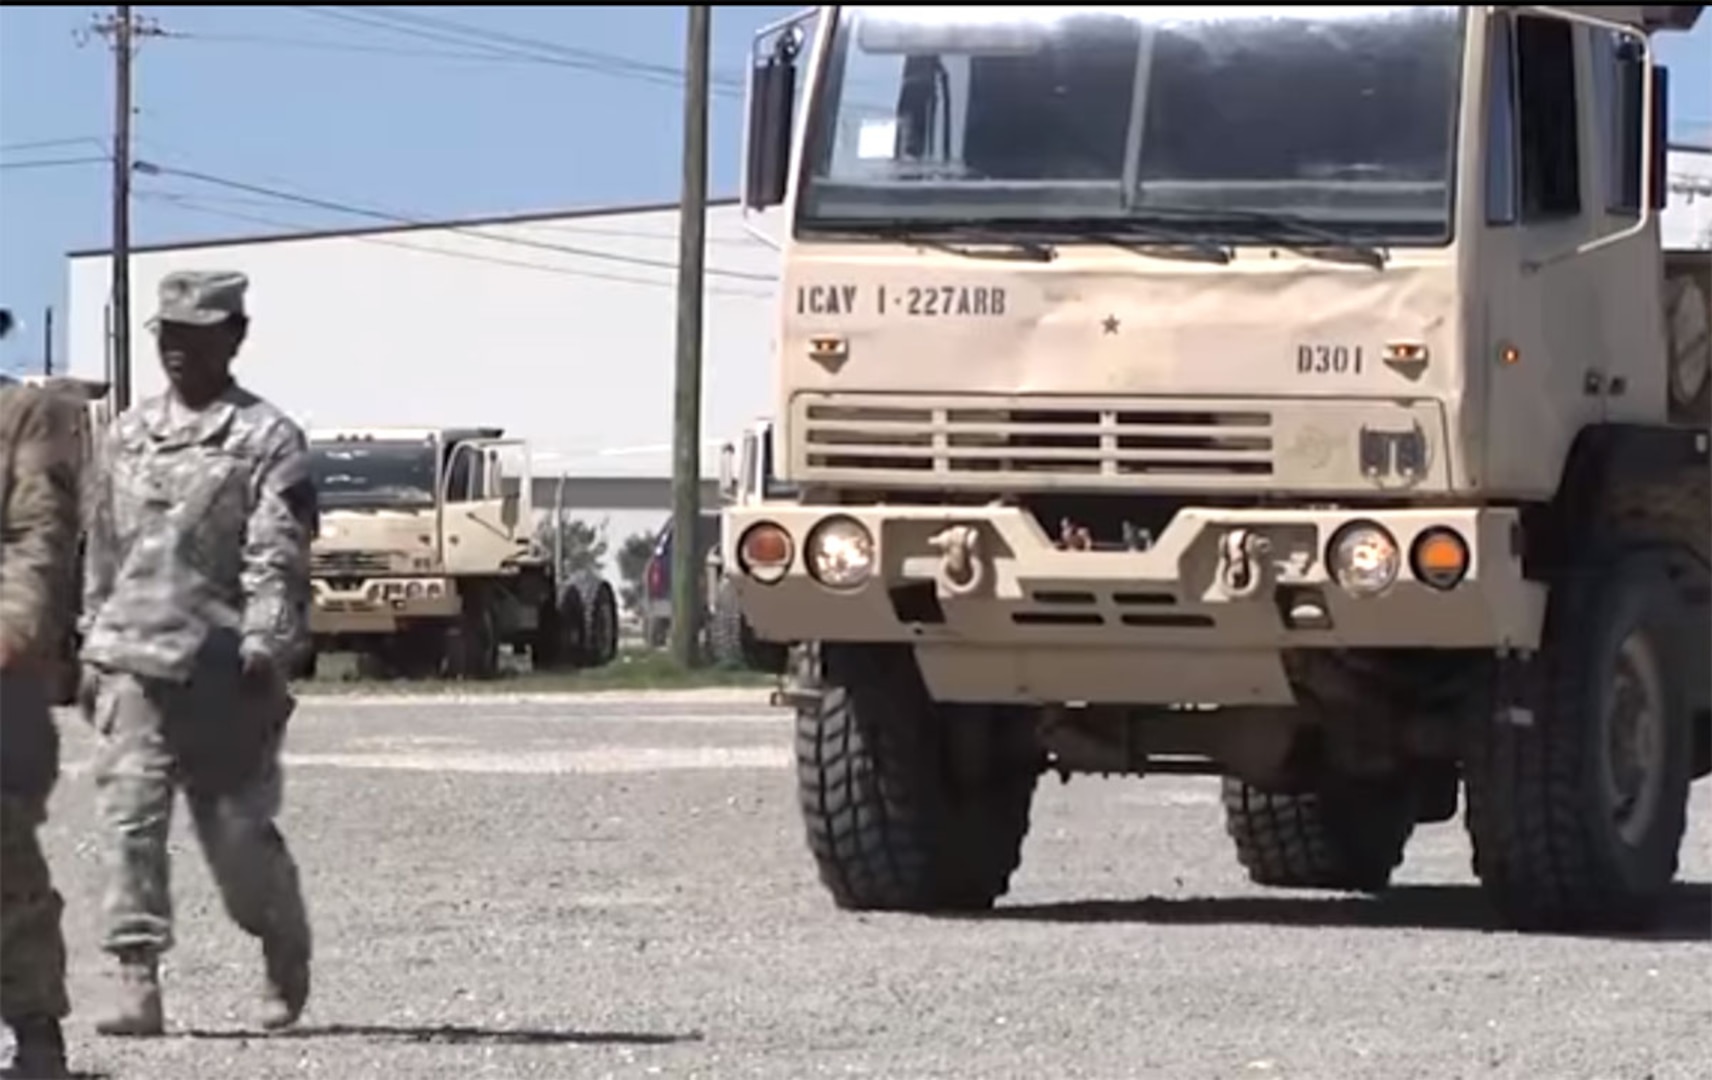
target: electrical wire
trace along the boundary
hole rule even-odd
[[[352,240],[448,258],[560,275],[568,277],[672,289],[676,288],[675,280],[642,278],[590,270],[583,270],[518,259],[449,250],[380,236],[358,234],[347,237]],[[304,223],[222,208],[189,194],[140,188],[134,193],[139,200],[161,203],[194,213],[280,228],[300,232],[311,228]],[[740,289],[708,285],[709,294],[771,300],[772,294],[758,290]]]
[[[422,228],[433,228],[492,242],[604,261],[676,271],[679,265],[675,259],[653,259],[487,231],[479,227],[428,221],[402,214],[289,192],[194,170],[177,168],[140,160],[135,163],[136,171],[143,175],[172,176],[340,213]],[[708,276],[775,284],[777,279],[775,275],[708,267],[704,270]]]

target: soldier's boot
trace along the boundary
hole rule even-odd
[[[0,1072],[0,1076],[8,1080],[62,1080],[70,1075],[67,1064],[65,1046],[60,1021],[51,1017],[32,1017],[9,1020],[8,1025],[13,1031],[15,1047],[12,1064]]]
[[[138,953],[121,955],[117,990],[111,1011],[96,1021],[96,1031],[102,1035],[139,1037],[161,1035],[164,1031],[164,1017],[158,973],[158,961],[153,955]]]
[[[278,1030],[294,1025],[304,1009],[310,990],[310,950],[300,941],[288,938],[274,938],[263,941],[266,978],[258,1020],[265,1030]]]

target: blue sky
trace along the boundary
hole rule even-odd
[[[159,164],[331,203],[363,207],[414,220],[675,199],[679,181],[684,8],[552,7],[325,8],[281,7],[136,8],[167,35],[145,40],[136,66],[136,156]],[[105,245],[110,235],[108,168],[98,159],[111,132],[111,56],[99,41],[79,43],[95,9],[0,6],[0,295],[30,326],[0,348],[0,365],[12,368],[39,362],[42,311],[54,304],[63,329],[64,252]],[[139,177],[132,228],[137,243],[376,223],[370,219],[182,177]],[[711,191],[734,193],[741,141],[741,78],[751,34],[793,7],[716,7],[712,24]],[[1672,66],[1674,135],[1712,142],[1712,16],[1691,35],[1661,41],[1661,60]]]

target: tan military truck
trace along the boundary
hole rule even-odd
[[[528,652],[534,670],[603,666],[617,655],[617,594],[597,575],[571,572],[562,544],[562,506],[556,497],[543,540],[533,508],[534,492],[526,442],[504,438],[503,428],[384,428],[310,433],[311,462],[321,509],[320,531],[313,548],[311,628],[316,652],[357,652],[361,666],[374,674],[485,679],[498,675],[502,645]]]
[[[822,880],[841,907],[921,910],[987,907],[1009,887],[1040,773],[1219,775],[1227,829],[1248,875],[1262,885],[1377,891],[1386,886],[1416,825],[1464,815],[1476,874],[1508,926],[1592,928],[1641,924],[1656,916],[1677,868],[1691,780],[1709,770],[1708,451],[1707,341],[1671,337],[1704,323],[1712,254],[1660,251],[1666,94],[1651,35],[1692,26],[1700,7],[1412,7],[820,8],[763,32],[751,68],[744,200],[750,213],[777,207],[783,271],[776,366],[778,471],[791,494],[727,507],[741,611],[763,640],[792,644],[802,811]]]

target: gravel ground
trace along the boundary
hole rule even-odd
[[[174,840],[180,943],[165,964],[169,1037],[132,1043],[96,1037],[90,1016],[107,991],[107,965],[94,947],[99,861],[92,839],[89,733],[67,717],[66,768],[45,838],[66,899],[76,1011],[68,1029],[75,1065],[117,1078],[363,1078],[673,1076],[1087,1077],[1672,1080],[1705,1077],[1711,1060],[1712,786],[1698,787],[1680,897],[1666,929],[1644,941],[1529,937],[1488,931],[1457,823],[1419,832],[1395,893],[1379,902],[1252,889],[1237,869],[1208,780],[1044,780],[1020,874],[997,914],[965,920],[838,914],[816,882],[794,810],[785,718],[754,693],[412,701],[350,698],[306,702],[293,725],[284,828],[301,862],[318,939],[314,994],[300,1030],[268,1038],[245,1026],[260,967],[255,945],[226,921],[181,811]]]

